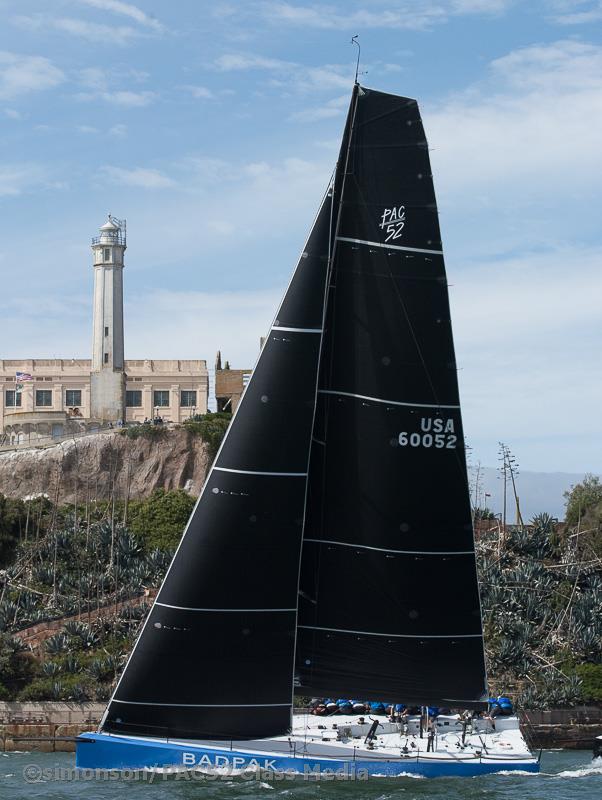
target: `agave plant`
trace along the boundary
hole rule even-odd
[[[66,635],[60,632],[50,637],[46,640],[45,647],[46,652],[53,655],[65,652],[69,649],[69,641]]]
[[[76,674],[82,670],[82,666],[78,658],[74,654],[68,653],[63,662],[63,668],[66,673],[72,674]]]
[[[99,701],[108,701],[110,698],[112,693],[112,689],[110,685],[100,684],[96,686],[95,691],[96,699]]]
[[[17,604],[10,601],[4,601],[0,606],[0,630],[7,630],[13,626],[18,620],[21,609]]]
[[[63,684],[59,681],[55,681],[50,690],[51,698],[55,700],[61,699],[64,693],[64,689]]]
[[[58,675],[62,671],[59,663],[52,661],[46,661],[42,666],[42,670],[43,674],[49,677],[54,677]]]
[[[69,693],[69,699],[73,700],[80,703],[90,699],[90,694],[87,688],[82,684],[75,684],[70,688]]]
[[[114,657],[109,656],[103,659],[99,658],[94,659],[88,666],[88,672],[98,681],[112,680],[114,677],[119,664]]]

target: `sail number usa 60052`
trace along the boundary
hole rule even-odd
[[[454,420],[450,418],[446,419],[439,417],[422,417],[420,421],[420,432],[411,432],[403,431],[399,433],[398,440],[400,446],[405,447],[420,447],[440,449],[455,449],[457,445],[457,436],[455,433]]]

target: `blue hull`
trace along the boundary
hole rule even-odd
[[[92,733],[78,736],[76,751],[76,766],[83,769],[104,770],[171,769],[178,770],[187,769],[207,772],[218,771],[230,776],[245,771],[297,774],[302,777],[359,780],[372,776],[420,775],[426,777],[460,776],[470,777],[510,770],[539,772],[539,765],[535,760],[517,761],[486,760],[486,758],[465,760],[445,758],[438,760],[424,756],[404,759],[369,759],[346,760],[287,755],[268,752],[255,752],[193,744]]]

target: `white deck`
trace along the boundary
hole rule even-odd
[[[252,746],[258,745],[267,748],[281,750],[283,743],[298,756],[314,756],[336,758],[354,757],[372,760],[398,758],[472,760],[476,759],[513,761],[534,759],[519,729],[519,723],[516,717],[499,717],[495,720],[496,730],[492,729],[491,723],[483,719],[475,719],[467,728],[463,744],[462,739],[462,726],[457,715],[439,716],[436,721],[437,732],[432,752],[427,751],[428,742],[426,730],[420,739],[420,720],[418,716],[410,717],[407,724],[389,722],[386,716],[371,717],[367,714],[363,715],[365,723],[359,724],[360,715],[320,717],[306,714],[294,716],[292,735],[254,742]],[[376,737],[370,746],[364,741],[374,719],[380,722]]]

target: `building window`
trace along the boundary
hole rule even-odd
[[[71,407],[77,407],[81,406],[81,390],[66,390],[66,398],[65,402],[66,406]]]
[[[108,353],[104,353],[104,363],[107,364],[108,364],[109,360],[109,355]]]
[[[109,328],[105,326],[104,330],[104,334],[106,338],[109,334]]]
[[[5,394],[5,403],[6,407],[21,407],[22,396],[21,392],[17,392],[14,390],[7,390]]]
[[[111,256],[111,252],[110,248],[104,248],[104,252],[103,259],[105,261],[110,261]]]
[[[159,390],[153,392],[153,407],[169,407],[170,403],[170,399],[169,397],[170,393],[169,390]]]
[[[133,408],[142,407],[142,390],[127,390],[126,393],[126,407]]]
[[[52,407],[52,390],[36,390],[35,395],[35,405],[39,407]]]
[[[181,390],[181,407],[196,407],[197,402],[196,398],[198,393],[194,390]]]

